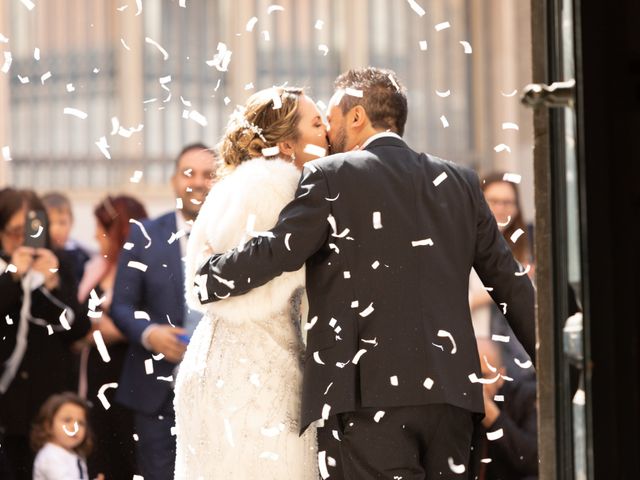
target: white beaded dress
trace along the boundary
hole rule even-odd
[[[197,270],[211,253],[226,251],[253,236],[247,227],[255,232],[265,231],[273,227],[282,208],[293,198],[300,174],[294,166],[281,160],[255,159],[242,164],[215,185],[203,205],[189,238],[185,270],[187,299],[192,308],[197,306],[206,313],[194,332],[176,377],[175,394],[177,449],[175,480],[220,479],[280,479],[305,480],[318,479],[316,432],[312,426],[299,437],[303,343],[301,333],[301,305],[304,299],[304,271],[287,273],[244,295],[200,306],[193,284]]]

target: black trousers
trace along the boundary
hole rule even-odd
[[[433,480],[456,480],[467,479],[469,475],[469,465],[474,429],[474,416],[469,411],[447,404],[386,408],[362,408],[354,412],[338,414],[337,420],[341,427],[340,454],[344,478],[348,480],[372,479]],[[335,477],[331,471],[331,480]]]

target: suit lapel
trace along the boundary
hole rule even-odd
[[[166,242],[177,229],[176,218],[175,214],[168,214],[162,223],[161,228],[161,241],[166,252],[167,266],[175,291],[176,299],[178,300],[180,316],[181,317],[184,310],[184,276],[181,257],[181,253],[179,240],[174,241],[171,245]]]

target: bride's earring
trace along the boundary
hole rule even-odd
[[[290,161],[293,162],[295,161],[296,157],[294,152],[293,152],[290,157]]]

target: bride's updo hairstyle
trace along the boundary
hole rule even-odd
[[[300,116],[298,111],[299,99],[304,93],[303,88],[285,87],[273,87],[256,92],[247,101],[244,107],[238,107],[231,116],[224,135],[218,146],[222,162],[220,174],[226,173],[243,162],[258,157],[276,158],[278,155],[262,153],[264,149],[276,147],[278,142],[286,140],[296,141],[300,134],[298,127]]]

